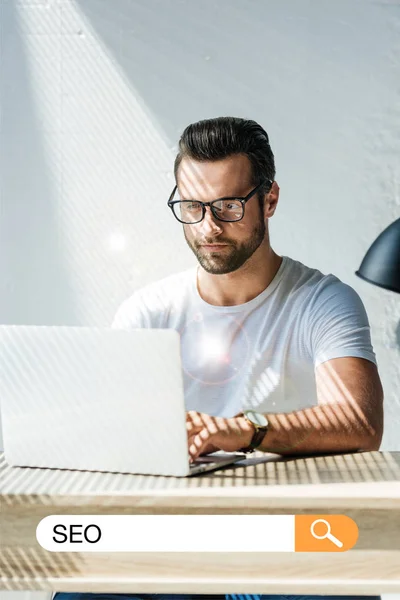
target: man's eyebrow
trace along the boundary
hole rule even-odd
[[[225,194],[221,196],[217,196],[210,200],[207,201],[210,201],[217,200],[225,198],[243,198],[247,195],[243,193],[241,194],[229,194],[225,193]],[[183,200],[195,201],[202,202],[200,199],[192,197],[183,197],[183,195],[179,192],[179,188],[177,188],[177,195]]]

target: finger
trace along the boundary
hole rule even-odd
[[[208,430],[211,435],[216,435],[220,431],[225,431],[227,428],[226,420],[217,418],[202,414],[202,421],[200,421],[198,425],[193,422],[187,422],[186,427],[188,435],[192,436],[200,432],[204,429]]]
[[[198,443],[198,440],[201,440],[205,442],[210,439],[210,435],[208,431],[204,429],[199,432],[197,431],[191,434],[188,438],[188,448],[190,448],[193,444]],[[194,441],[197,440],[196,442]]]
[[[212,422],[217,422],[218,418],[207,414],[196,411],[188,411],[186,415],[186,418],[187,422],[191,422],[195,424],[196,425],[201,426],[199,425],[205,426]]]
[[[197,425],[192,422],[187,422],[186,425],[186,429],[188,433],[199,432],[202,428],[203,430],[203,424]]]
[[[186,412],[186,416],[187,420],[193,420],[195,421],[201,419],[203,413],[202,413],[198,411],[191,410]]]
[[[202,453],[209,443],[211,437],[209,432],[204,428],[199,434],[195,435],[189,448],[189,454],[193,461]]]
[[[187,423],[191,423],[196,426],[202,426],[204,422],[204,414],[196,411],[188,411],[186,415],[186,419]]]
[[[204,427],[211,435],[214,435],[218,433],[220,429],[217,421],[214,417],[210,417],[205,424]]]
[[[198,432],[196,432],[194,433],[188,437],[188,448],[190,448],[190,447],[193,443],[193,441],[196,436]]]
[[[208,442],[201,450],[200,453],[201,455],[205,454],[209,454],[215,452],[219,450],[219,448],[212,443]],[[193,445],[194,438],[195,438],[197,434],[192,434],[188,439],[188,448]]]

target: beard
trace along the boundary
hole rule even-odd
[[[261,218],[257,225],[254,228],[250,237],[246,241],[238,243],[233,240],[218,238],[216,240],[206,239],[200,243],[214,244],[227,244],[227,247],[218,252],[206,251],[197,240],[189,240],[184,229],[185,238],[188,245],[195,255],[199,263],[206,272],[216,275],[228,274],[237,270],[250,258],[259,247],[263,241],[266,233],[265,221]]]

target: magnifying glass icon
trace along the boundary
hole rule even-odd
[[[331,533],[331,526],[329,522],[324,519],[317,519],[312,523],[311,528],[311,533],[314,538],[321,540],[328,539],[338,547],[342,548],[344,544]],[[326,532],[322,535],[317,535],[315,532],[315,526],[320,523],[323,523],[327,528]]]

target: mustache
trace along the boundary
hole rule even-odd
[[[215,240],[205,239],[196,241],[196,245],[200,246],[203,245],[217,245],[221,244],[232,245],[232,241],[219,238]]]

